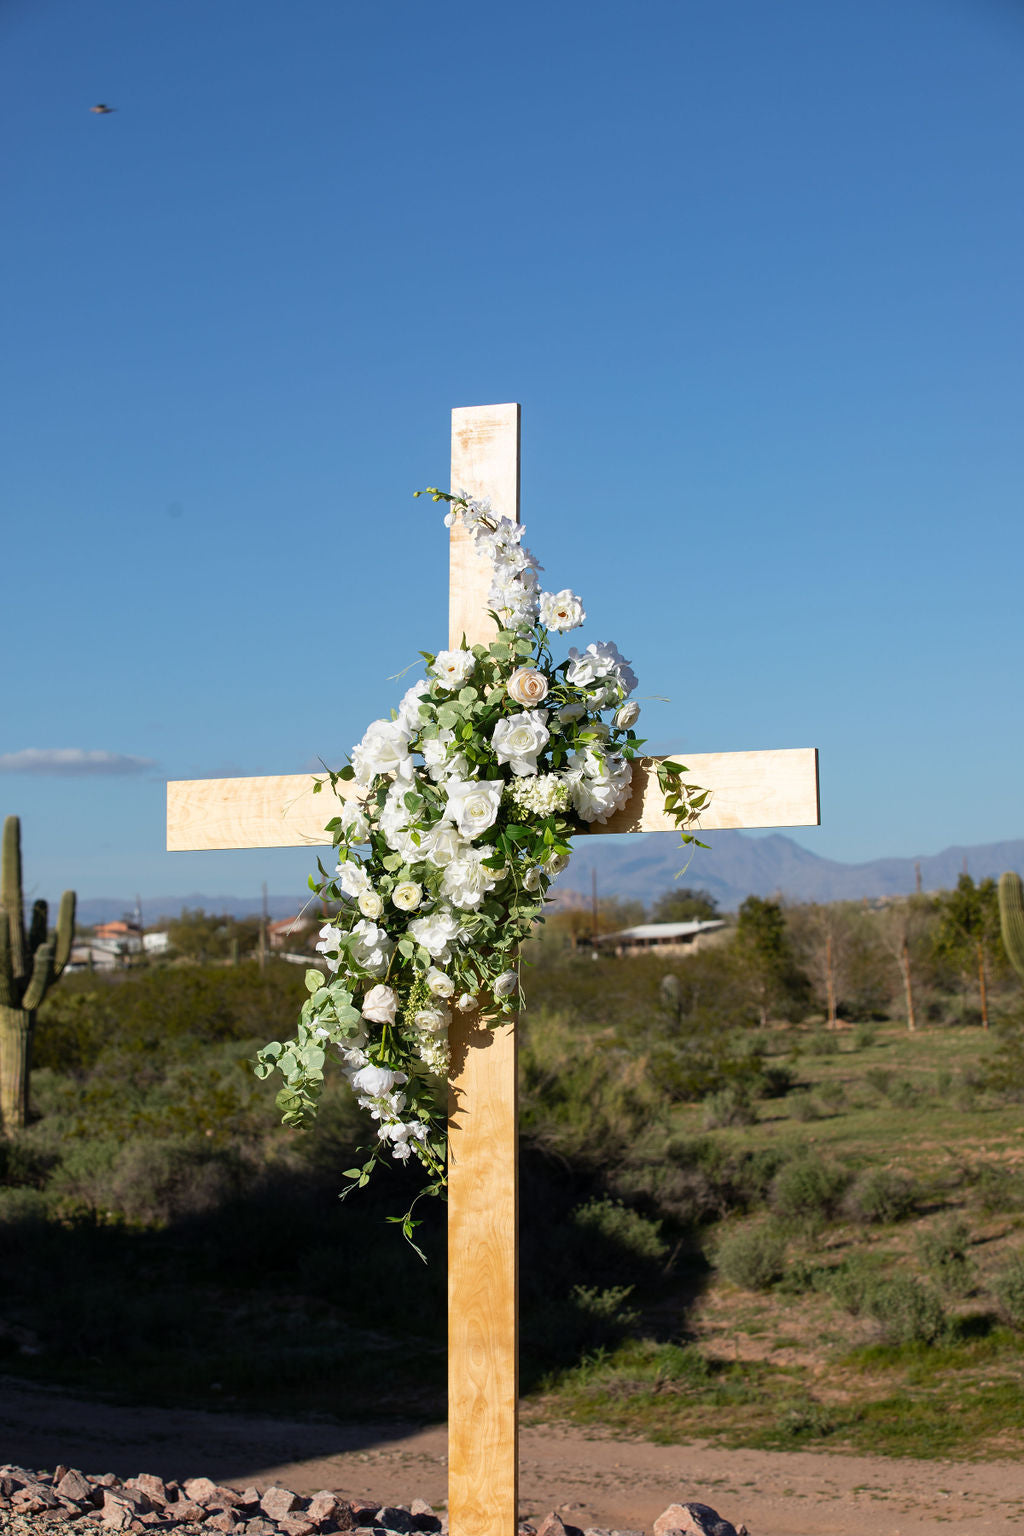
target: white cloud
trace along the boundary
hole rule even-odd
[[[156,766],[155,760],[147,758],[99,750],[91,751],[79,748],[47,749],[27,748],[20,751],[0,755],[0,773],[42,774],[68,776],[82,776],[99,775],[106,776],[139,774]]]

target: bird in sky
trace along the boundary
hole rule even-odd
[[[102,102],[91,107],[90,110],[93,114],[108,114],[118,110]]]

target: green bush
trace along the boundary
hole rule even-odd
[[[968,1172],[968,1178],[979,1207],[984,1213],[999,1214],[1019,1208],[1024,1204],[1024,1181],[1019,1174],[1002,1164],[985,1162],[973,1165]]]
[[[852,1043],[855,1050],[865,1050],[870,1048],[877,1042],[877,1030],[868,1024],[861,1023],[855,1028],[852,1038]]]
[[[25,1223],[45,1223],[51,1215],[51,1205],[43,1191],[28,1187],[0,1187],[0,1225],[9,1226]]]
[[[619,1250],[644,1263],[657,1264],[663,1262],[669,1250],[661,1234],[662,1222],[648,1218],[619,1201],[606,1198],[594,1198],[575,1210],[572,1216],[573,1223],[579,1230],[596,1235],[606,1242],[614,1244]]]
[[[802,1157],[782,1167],[772,1182],[770,1196],[772,1206],[779,1215],[798,1220],[812,1220],[827,1219],[835,1215],[849,1181],[849,1175],[845,1170],[816,1158]]]
[[[866,1223],[888,1223],[904,1219],[913,1213],[916,1201],[915,1185],[903,1175],[884,1168],[867,1169],[857,1177],[844,1196],[843,1212],[851,1220]]]
[[[953,1297],[961,1297],[970,1293],[975,1283],[975,1270],[967,1252],[970,1239],[969,1227],[961,1218],[954,1218],[918,1234],[917,1250],[923,1267],[931,1279],[946,1294]]]
[[[880,1095],[887,1096],[893,1075],[890,1070],[880,1066],[873,1066],[865,1071],[864,1080],[871,1089]]]
[[[765,1291],[782,1278],[785,1272],[786,1241],[784,1237],[770,1221],[755,1226],[739,1229],[724,1236],[718,1245],[715,1261],[719,1273],[734,1284],[748,1290]]]
[[[878,1325],[886,1341],[897,1345],[917,1342],[934,1343],[949,1329],[945,1313],[939,1298],[921,1283],[908,1277],[899,1276],[886,1280],[880,1280],[866,1292],[864,1310]]]
[[[705,1129],[715,1129],[736,1126],[748,1126],[756,1123],[758,1118],[757,1111],[752,1101],[749,1088],[744,1085],[731,1085],[722,1088],[705,1098],[703,1122]]]
[[[815,1030],[806,1042],[805,1048],[810,1055],[825,1056],[838,1054],[840,1050],[840,1042],[838,1034],[833,1031]]]
[[[57,1153],[32,1144],[24,1137],[14,1137],[5,1140],[0,1136],[0,1187],[28,1187],[40,1189],[45,1187],[52,1169],[59,1160]]]
[[[990,1288],[1007,1320],[1016,1329],[1024,1331],[1024,1253],[1017,1252],[991,1280]]]
[[[818,1099],[832,1111],[837,1111],[845,1105],[847,1100],[847,1091],[845,1083],[838,1079],[829,1079],[818,1084],[816,1091]]]
[[[822,1118],[822,1108],[816,1097],[807,1091],[791,1094],[788,1104],[789,1110],[793,1119],[800,1123],[812,1123]]]
[[[854,1253],[833,1268],[819,1270],[813,1278],[814,1288],[825,1292],[845,1311],[854,1316],[861,1316],[866,1311],[869,1297],[880,1281],[879,1261],[874,1255],[860,1253]]]

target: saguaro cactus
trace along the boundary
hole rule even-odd
[[[21,865],[20,820],[12,815],[4,822],[0,879],[0,1119],[6,1132],[22,1128],[27,1120],[32,1041],[36,1011],[51,986],[60,977],[69,957],[74,930],[76,897],[73,891],[63,892],[55,937],[48,937],[48,906],[44,900],[35,901],[27,934],[25,928]]]
[[[1011,962],[1024,982],[1024,885],[1019,874],[1008,871],[1000,877],[998,890],[1001,931],[1004,947]]]

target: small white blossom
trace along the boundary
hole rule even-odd
[[[452,690],[460,688],[466,683],[476,664],[476,659],[471,650],[465,649],[440,651],[429,669],[445,689]]]
[[[392,773],[401,778],[410,779],[414,770],[409,748],[410,734],[400,721],[377,720],[368,727],[361,742],[352,751],[351,756],[357,782],[365,786],[377,775]]]
[[[564,589],[556,594],[542,592],[540,596],[540,622],[547,629],[562,632],[566,632],[579,627],[584,623],[586,616],[581,600],[569,589]]]
[[[495,999],[501,999],[510,995],[518,989],[519,982],[517,972],[511,969],[502,973],[495,981],[492,989]]]
[[[383,900],[379,893],[367,886],[359,894],[357,900],[358,907],[363,916],[372,919],[378,918],[383,910]]]
[[[613,723],[616,729],[623,730],[629,729],[636,723],[640,713],[640,706],[636,701],[630,700],[622,705],[616,712],[613,718]]]
[[[434,912],[421,918],[413,919],[408,926],[408,932],[415,941],[429,952],[432,958],[446,963],[450,957],[450,946],[457,936],[460,928],[459,920],[449,908],[439,908]]]
[[[484,897],[496,885],[496,872],[486,867],[482,861],[492,850],[476,848],[470,845],[444,868],[442,879],[442,892],[453,907],[466,910],[472,910],[479,907]]]
[[[372,1099],[381,1099],[390,1092],[397,1082],[407,1082],[407,1075],[382,1066],[368,1065],[359,1069],[352,1077],[353,1088],[358,1092]]]
[[[351,951],[354,960],[364,969],[372,975],[380,975],[385,971],[394,947],[385,930],[376,926],[370,919],[362,919],[353,926],[352,934],[355,941],[352,946]]]

